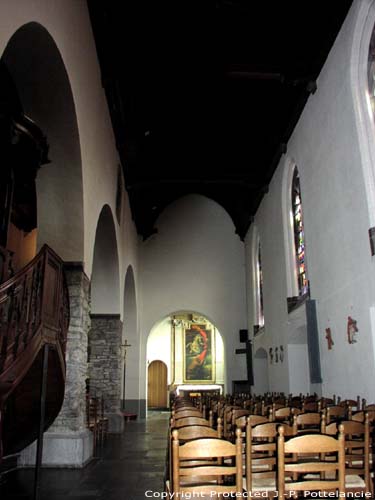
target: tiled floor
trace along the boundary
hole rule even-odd
[[[162,492],[166,460],[168,418],[169,414],[166,412],[152,412],[146,420],[131,421],[126,423],[124,433],[120,436],[109,436],[103,448],[97,452],[97,457],[85,468],[81,470],[57,469],[42,469],[40,500],[138,500],[146,498],[145,491]],[[33,500],[33,470],[20,470],[10,474],[5,484],[0,489],[0,500]]]

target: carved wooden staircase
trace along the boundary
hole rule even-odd
[[[46,430],[52,423],[60,411],[64,397],[65,377],[65,350],[69,320],[69,305],[68,292],[63,270],[63,262],[46,244],[34,259],[24,268],[10,279],[0,285],[0,464],[3,457],[16,453],[37,439],[41,430]],[[45,411],[41,413],[41,403]]]

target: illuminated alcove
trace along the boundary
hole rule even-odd
[[[148,391],[148,407],[161,407],[168,406],[168,393],[179,393],[183,391],[218,391],[222,393],[225,379],[225,360],[224,347],[221,334],[212,322],[204,315],[194,312],[178,312],[165,317],[152,328],[147,341]]]

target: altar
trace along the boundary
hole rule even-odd
[[[203,393],[216,393],[223,396],[224,388],[223,384],[181,384],[176,386],[176,392],[177,396],[186,396],[188,397],[193,395],[197,396]]]

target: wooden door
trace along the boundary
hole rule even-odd
[[[167,408],[167,367],[165,363],[159,360],[155,360],[149,364],[148,369],[148,408]]]

